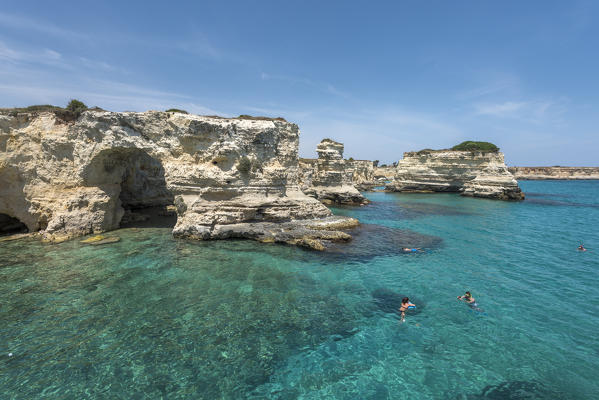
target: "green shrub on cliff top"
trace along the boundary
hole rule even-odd
[[[87,110],[87,106],[82,102],[78,100],[74,99],[71,99],[66,108],[67,110],[76,114],[79,114],[84,111]]]
[[[173,108],[169,109],[167,109],[166,112],[179,113],[187,114],[189,113],[185,110]]]
[[[499,148],[495,145],[489,142],[465,141],[451,148],[451,150],[462,151],[472,151],[493,152],[498,152]]]
[[[257,116],[253,116],[242,114],[237,117],[237,119],[256,120],[260,120],[281,121],[286,122],[285,118],[279,117],[275,117],[277,118],[271,117]]]

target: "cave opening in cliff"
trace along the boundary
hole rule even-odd
[[[117,148],[102,151],[92,162],[88,181],[101,188],[105,188],[111,194],[118,195],[119,202],[116,202],[116,207],[120,206],[125,210],[120,222],[120,227],[174,227],[177,217],[174,207],[174,197],[167,187],[164,168],[161,161],[151,156],[141,149]]]
[[[29,232],[27,226],[18,219],[10,216],[6,214],[0,213],[0,236],[3,236]]]

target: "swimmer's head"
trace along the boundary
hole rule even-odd
[[[408,297],[404,297],[402,300],[402,303],[407,303],[409,302],[409,298]]]
[[[466,291],[465,296],[467,297],[471,297],[471,293],[468,291]]]

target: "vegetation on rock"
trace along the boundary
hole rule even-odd
[[[451,150],[460,151],[472,151],[493,152],[498,152],[500,148],[495,145],[489,142],[471,141],[465,141],[453,147],[452,146]]]
[[[168,109],[164,112],[180,113],[187,114],[189,113],[185,110],[173,108],[169,108],[171,109]]]
[[[284,118],[280,117],[272,118],[273,117],[257,116],[244,115],[240,115],[236,118],[238,119],[257,120],[273,120],[287,122]]]
[[[423,149],[417,152],[418,155],[421,155],[428,154],[435,151],[435,150],[427,148],[425,149]]]
[[[66,108],[66,110],[71,112],[77,115],[78,116],[82,112],[88,109],[88,107],[82,102],[76,99],[71,99]]]
[[[243,156],[239,161],[237,168],[239,172],[246,174],[252,169],[252,163],[250,159],[246,156]]]

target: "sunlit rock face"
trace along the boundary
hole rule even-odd
[[[366,199],[354,186],[352,180],[352,169],[346,167],[346,162],[343,158],[344,145],[329,139],[324,139],[317,147],[318,159],[300,159],[300,178],[302,189],[306,194],[315,198],[326,204],[339,204],[360,205],[368,203]]]
[[[399,161],[393,180],[387,187],[388,191],[411,192],[458,192],[465,196],[479,197],[503,200],[522,200],[524,196],[516,181],[505,165],[503,153],[497,152],[480,152],[441,150],[437,151],[408,152],[404,154],[404,158]]]
[[[147,207],[167,207],[176,211],[177,221],[173,231],[174,236],[201,239],[240,237],[270,242],[285,242],[320,248],[320,240],[348,240],[347,233],[327,231],[327,224],[356,225],[356,220],[333,217],[322,203],[302,193],[298,183],[298,158],[299,130],[297,125],[279,120],[227,119],[186,114],[148,111],[143,113],[125,112],[86,111],[76,120],[64,121],[51,112],[31,113],[5,111],[0,114],[0,212],[23,223],[31,231],[40,231],[45,239],[55,241],[118,228],[126,212]],[[319,229],[312,229],[316,220]],[[284,230],[277,224],[284,224]]]
[[[555,166],[553,167],[509,167],[508,170],[514,175],[516,179],[523,180],[599,180],[599,167],[567,167]]]
[[[371,190],[378,185],[375,179],[374,169],[374,165],[372,161],[368,160],[346,160],[346,169],[351,171],[352,181],[353,185],[360,191],[366,191]]]

